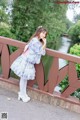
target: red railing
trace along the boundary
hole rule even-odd
[[[67,88],[61,93],[61,96],[65,97],[69,97],[68,96],[79,88],[80,88],[80,82],[78,76],[77,78],[77,73],[75,64],[78,63],[80,64],[80,57],[75,56],[68,54],[61,53],[54,50],[53,50],[46,48],[46,51],[48,56],[52,56],[54,58],[50,69],[49,72],[48,77],[48,79],[45,85],[44,82],[44,69],[42,61],[40,64],[35,65],[36,69],[36,79],[33,81],[29,81],[28,85],[32,87],[35,82],[37,82],[38,86],[38,90],[39,89],[43,91],[45,91],[49,93],[53,94],[54,90],[55,87],[64,79],[67,74],[68,76],[69,84]],[[0,37],[0,46],[1,60],[2,72],[0,78],[0,80],[3,80],[4,79],[8,81],[9,82],[11,82],[11,79],[9,74],[10,72],[10,66],[15,59],[21,54],[26,43],[11,39],[3,37]],[[59,67],[59,58],[63,59],[68,61],[68,64],[62,68],[60,70]],[[16,51],[10,54],[8,47],[10,46],[14,46],[18,48]]]

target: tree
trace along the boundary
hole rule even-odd
[[[4,9],[0,9],[0,22],[3,22],[8,23],[9,18],[8,20],[8,14],[5,13]]]
[[[11,31],[11,25],[9,23],[9,14],[6,13],[6,10],[8,2],[7,0],[0,0],[0,36],[3,36],[13,38],[15,39],[16,37],[15,36]]]
[[[18,40],[28,41],[28,40],[32,34],[35,30],[37,26],[37,24],[41,23],[40,20],[41,22],[42,15],[42,11],[40,7],[38,7],[39,5],[42,6],[42,3],[44,3],[36,0],[35,1],[33,0],[26,0],[28,1],[24,0],[25,1],[19,0],[21,1],[15,0],[17,1],[14,1],[13,5],[13,9],[12,14],[13,12],[12,17],[12,24],[13,30],[16,35]]]
[[[9,25],[3,22],[1,22],[0,25],[0,36],[2,36],[15,39],[16,38],[14,34],[12,33],[10,29],[11,29]]]
[[[51,43],[50,45],[50,47],[55,45],[58,41],[58,38],[59,40],[61,34],[65,31],[66,31],[66,22],[65,24],[66,19],[66,15],[65,13],[67,9],[67,5],[60,5],[55,2],[55,0],[25,0],[24,1],[20,0],[14,0],[13,6],[12,17],[12,30],[16,35],[18,40],[28,41],[31,36],[34,32],[36,28],[40,25],[42,25],[47,28],[49,32],[48,37],[48,43]],[[48,45],[49,48],[49,44]],[[53,42],[53,45],[52,43]]]
[[[80,42],[80,19],[78,22],[71,27],[68,31],[68,33],[71,39],[74,44]]]
[[[4,22],[8,23],[8,21],[9,19],[8,20],[9,17],[7,13],[6,12],[7,4],[7,0],[0,0],[0,22]]]
[[[80,14],[77,14],[74,18],[75,24],[79,19],[80,21]]]
[[[6,6],[6,4],[9,2],[6,0],[0,0],[0,6],[2,6],[5,10]]]

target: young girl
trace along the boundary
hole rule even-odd
[[[18,100],[22,100],[23,102],[27,102],[31,99],[30,98],[27,94],[26,92],[27,82],[29,80],[34,80],[35,78],[35,71],[36,73],[35,69],[34,64],[39,64],[41,59],[41,56],[44,55],[45,55],[46,41],[46,37],[47,33],[46,29],[45,29],[42,27],[38,27],[38,28],[35,33],[31,38],[27,45],[26,45],[22,54],[13,62],[11,66],[11,70],[18,76],[20,77],[20,85],[19,83],[20,91],[18,93]]]

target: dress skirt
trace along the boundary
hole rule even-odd
[[[27,61],[26,56],[24,56],[23,54],[21,55],[12,63],[11,67],[10,67],[13,72],[18,76],[21,78],[21,77],[26,80],[34,80],[35,78],[35,69],[34,64],[31,63]]]

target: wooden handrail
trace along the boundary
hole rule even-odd
[[[46,48],[46,51],[48,56],[52,56],[54,58],[52,62],[51,68],[50,68],[48,76],[48,80],[45,85],[44,82],[44,67],[42,61],[40,64],[36,65],[35,64],[36,70],[36,77],[35,82],[36,80],[38,84],[38,88],[43,91],[49,92],[49,93],[53,94],[54,90],[54,89],[56,86],[57,85],[64,79],[66,75],[68,75],[69,85],[65,90],[62,94],[61,92],[61,96],[65,97],[69,97],[69,95],[79,88],[80,88],[80,83],[79,78],[78,78],[75,64],[78,63],[80,64],[80,57],[72,55],[59,52],[55,50],[53,50]],[[10,66],[15,59],[22,53],[23,49],[26,44],[25,42],[21,42],[17,40],[12,39],[0,36],[0,46],[1,60],[2,72],[3,76],[5,79],[9,79],[10,77],[9,72],[10,74]],[[59,58],[60,58],[64,59],[68,61],[68,64],[62,68],[60,70],[59,67]],[[18,48],[15,52],[11,53],[9,51],[8,46],[14,46]],[[29,86],[33,86],[34,82],[33,81],[29,83]]]

